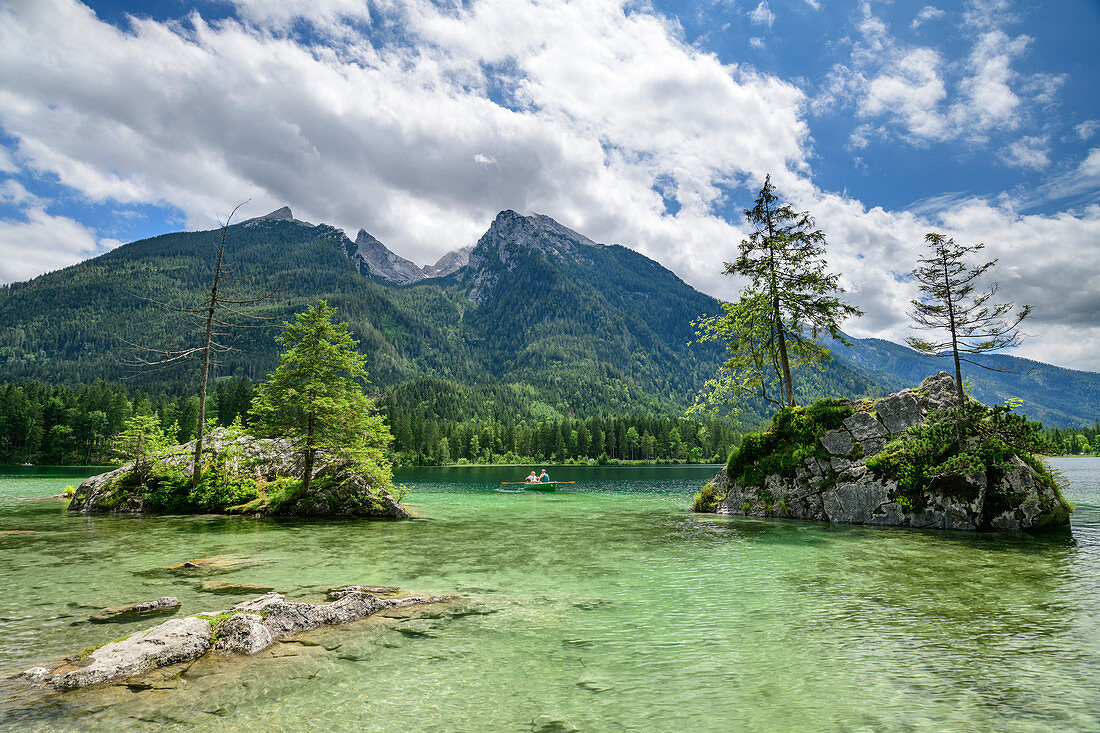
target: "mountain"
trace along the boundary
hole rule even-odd
[[[970,393],[986,405],[1001,405],[1012,399],[1019,399],[1024,413],[1050,427],[1079,425],[1093,422],[1100,414],[1100,374],[1063,368],[1044,363],[1003,354],[985,354],[974,357],[976,361],[990,370],[963,365],[964,380],[970,379]],[[880,339],[852,339],[852,348],[829,344],[839,359],[849,363],[875,381],[893,391],[919,383],[924,377],[939,371],[955,372],[951,358],[928,357],[899,344]]]
[[[335,227],[301,221],[286,207],[229,228],[227,254],[234,278],[225,286],[245,297],[277,288],[275,296],[251,309],[264,320],[243,319],[250,328],[227,331],[225,338],[236,350],[220,356],[215,375],[264,379],[277,363],[280,324],[319,298],[326,298],[355,333],[377,389],[415,415],[455,419],[522,412],[533,417],[681,413],[720,365],[723,350],[715,344],[691,344],[693,318],[718,312],[718,301],[693,289],[666,268],[627,247],[597,243],[545,216],[502,211],[475,245],[448,254],[433,266],[421,268],[393,253],[364,230],[353,241]],[[68,384],[127,378],[132,386],[152,391],[194,391],[194,366],[143,373],[124,366],[130,343],[159,348],[196,343],[187,321],[169,307],[191,306],[206,295],[212,275],[211,251],[220,238],[220,231],[173,233],[127,244],[89,261],[0,289],[0,381],[33,379]],[[800,403],[821,396],[884,395],[948,366],[886,341],[855,339],[851,348],[834,348],[836,358],[821,371],[804,370],[798,381]],[[1022,397],[1026,413],[1053,426],[1091,423],[1100,412],[1100,375],[1029,362],[1030,375],[990,375],[968,370],[975,395],[989,404]],[[748,426],[766,419],[769,406],[750,402],[741,415]],[[998,356],[989,358],[1016,364],[1024,361]]]
[[[401,285],[409,284],[424,279],[425,275],[421,268],[410,261],[395,254],[367,232],[361,228],[354,243],[354,249],[349,252],[349,257],[363,275],[377,277],[390,282]]]

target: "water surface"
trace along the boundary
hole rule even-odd
[[[149,624],[90,625],[87,616],[105,606],[175,594],[184,614],[219,609],[244,598],[199,592],[202,579],[270,584],[293,599],[320,600],[319,588],[347,583],[384,584],[467,597],[459,614],[428,611],[309,633],[256,659],[202,661],[128,685],[42,696],[10,682],[0,688],[0,728],[16,730],[255,730],[258,726],[305,730],[793,730],[1100,731],[1100,458],[1052,460],[1072,483],[1068,496],[1077,504],[1072,530],[1036,537],[843,527],[812,523],[693,515],[686,507],[713,467],[556,468],[553,478],[578,480],[574,491],[546,495],[502,491],[501,481],[522,479],[524,469],[473,467],[402,472],[418,522],[308,522],[216,517],[71,516],[53,496],[78,479],[73,476],[6,475],[0,484],[0,673],[14,672],[113,639]],[[212,555],[254,563],[213,578],[182,578],[148,572],[159,566]]]

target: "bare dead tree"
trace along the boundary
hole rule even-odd
[[[257,275],[243,277],[235,276],[225,261],[229,227],[235,214],[246,201],[234,207],[221,229],[221,236],[216,250],[213,277],[208,297],[197,306],[190,308],[175,306],[147,297],[142,299],[176,312],[178,318],[191,319],[201,325],[201,345],[179,349],[151,347],[129,342],[133,356],[129,364],[146,372],[163,370],[201,357],[202,364],[199,384],[198,413],[191,479],[192,486],[199,484],[202,473],[202,454],[204,446],[207,390],[210,370],[216,364],[218,355],[236,350],[221,339],[229,335],[227,329],[258,327],[229,321],[219,317],[219,311],[225,311],[233,316],[257,320],[272,320],[261,316],[244,312],[237,307],[259,303],[270,298],[277,292],[277,288],[255,297],[228,297],[222,287],[229,282],[242,282],[254,279]]]

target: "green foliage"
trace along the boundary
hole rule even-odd
[[[315,451],[322,449],[353,464],[379,488],[388,488],[392,483],[392,465],[384,452],[393,440],[384,419],[363,391],[366,375],[363,356],[354,350],[358,343],[350,334],[346,323],[334,324],[332,318],[335,311],[322,299],[305,312],[297,314],[295,323],[285,323],[286,329],[276,340],[287,349],[269,382],[259,385],[251,409],[262,434],[290,438],[302,451],[304,459],[304,480],[307,490]]]
[[[712,482],[708,482],[693,496],[692,511],[700,513],[714,513],[717,508],[717,504],[724,499],[726,495],[719,495]]]
[[[247,514],[254,513],[263,513],[276,514],[283,507],[291,503],[301,495],[303,485],[300,478],[292,477],[280,477],[275,480],[257,486],[257,497],[237,505],[227,507],[226,512],[233,513]]]
[[[752,208],[744,212],[754,231],[740,244],[738,258],[725,266],[725,274],[741,276],[749,280],[737,303],[722,303],[724,315],[696,320],[699,341],[725,341],[729,356],[718,377],[707,384],[708,395],[696,400],[696,407],[744,394],[756,395],[778,405],[795,406],[795,391],[792,372],[799,364],[821,363],[832,358],[818,337],[826,333],[837,342],[847,344],[839,325],[846,318],[862,314],[860,310],[841,301],[837,274],[829,273],[824,259],[825,237],[808,212],[797,212],[789,205],[781,204],[768,176]]]
[[[827,453],[820,444],[820,439],[827,431],[839,428],[844,420],[856,410],[845,400],[823,399],[807,407],[785,407],[777,411],[768,430],[762,432],[746,434],[739,445],[731,454],[727,463],[727,473],[731,480],[746,485],[761,486],[768,474],[778,474],[788,478],[794,478],[798,469],[803,466],[805,459],[811,456],[827,457]]]
[[[977,488],[965,479],[966,475],[984,471],[993,480],[1006,468],[1012,456],[1018,456],[1036,470],[1045,485],[1060,497],[1057,482],[1046,467],[1032,454],[1042,448],[1041,425],[1013,412],[1009,406],[988,407],[972,401],[960,409],[947,410],[929,416],[925,422],[910,429],[905,437],[893,440],[880,453],[866,460],[866,467],[875,474],[898,481],[898,503],[909,509],[920,512],[927,504],[928,493],[932,491],[967,500],[977,499]],[[1009,498],[987,495],[987,513],[996,513],[997,502]]]

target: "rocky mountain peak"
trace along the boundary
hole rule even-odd
[[[475,245],[468,245],[459,249],[444,254],[435,264],[426,266],[422,269],[427,277],[444,277],[453,273],[467,265]]]
[[[422,269],[410,261],[392,252],[373,236],[361,228],[354,242],[355,247],[348,255],[363,275],[372,276],[401,285],[414,283],[427,277]]]
[[[265,215],[249,219],[242,223],[250,226],[266,222],[287,221],[309,226],[312,226],[307,222],[301,221],[294,218],[291,208],[288,206],[283,206]]]
[[[490,228],[477,244],[478,249],[484,245],[497,248],[505,260],[504,249],[518,246],[542,251],[548,258],[555,259],[565,258],[581,246],[600,246],[588,238],[560,224],[549,216],[538,214],[523,216],[512,210],[504,210],[498,214]]]
[[[562,225],[550,217],[539,214],[524,216],[512,210],[504,210],[498,214],[489,229],[475,245],[469,257],[470,288],[467,296],[479,304],[490,298],[502,272],[510,272],[534,252],[541,253],[548,261],[558,263],[574,262],[583,258],[582,252],[584,248],[601,246],[584,236]]]

